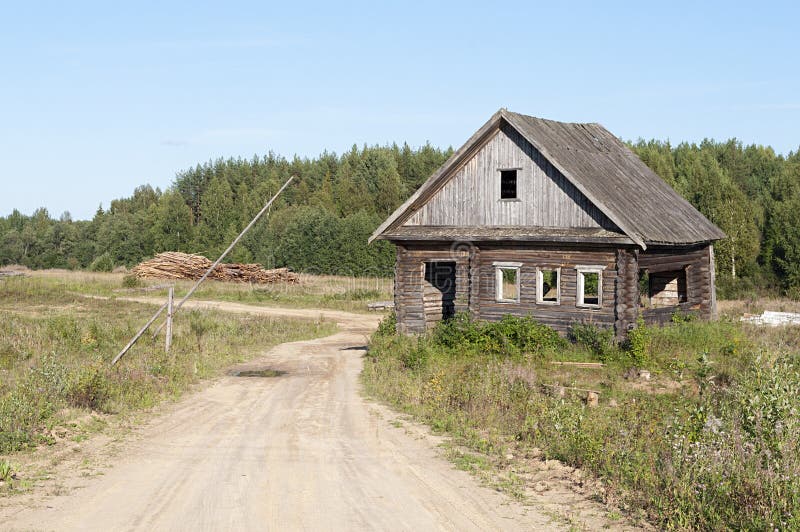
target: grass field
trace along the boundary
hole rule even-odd
[[[236,302],[269,306],[283,306],[299,308],[323,308],[357,312],[368,312],[366,304],[370,301],[392,300],[393,279],[361,277],[323,276],[300,274],[300,283],[296,285],[277,284],[271,285],[257,285],[206,281],[193,296],[194,299],[203,299]],[[142,294],[139,290],[125,287],[126,273],[102,273],[62,270],[44,270],[27,272],[46,286],[63,291],[87,295],[98,295],[111,297]],[[176,297],[182,297],[194,283],[190,281],[148,280],[139,280],[138,289],[174,283]],[[167,293],[163,290],[152,294]]]
[[[0,279],[0,455],[16,452],[69,436],[76,420],[91,412],[123,414],[141,411],[168,399],[177,398],[194,383],[220,374],[226,367],[249,358],[278,343],[333,334],[336,325],[324,322],[224,314],[210,311],[189,311],[176,315],[174,341],[169,355],[164,354],[163,335],[155,345],[146,335],[116,367],[108,363],[155,311],[152,306],[120,301],[85,298],[78,293],[107,293],[120,286],[121,276],[74,274],[63,279],[54,274],[27,277]],[[0,478],[8,462],[0,459]]]
[[[368,393],[455,437],[460,444],[483,455],[499,469],[510,467],[506,456],[545,456],[585,470],[601,480],[601,496],[625,509],[632,516],[652,523],[661,529],[798,529],[800,519],[800,327],[761,328],[738,322],[738,315],[765,309],[797,310],[797,303],[774,301],[726,302],[721,320],[711,323],[692,321],[676,315],[676,323],[665,327],[637,327],[627,345],[617,346],[604,334],[590,327],[575,327],[572,342],[554,336],[545,327],[520,319],[489,326],[458,319],[418,339],[395,336],[389,323],[373,337],[362,377]],[[558,360],[605,362],[598,368],[552,364]],[[599,391],[599,406],[590,408],[585,390]],[[649,370],[650,380],[640,377],[638,369]]]

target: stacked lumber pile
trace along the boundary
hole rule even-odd
[[[213,262],[203,256],[178,252],[165,252],[157,255],[152,259],[143,262],[133,268],[130,272],[138,278],[183,279],[195,280],[200,279],[211,266]],[[207,278],[221,281],[263,284],[278,283],[295,284],[299,283],[299,276],[285,268],[265,270],[258,264],[227,263],[218,265]]]

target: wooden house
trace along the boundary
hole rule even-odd
[[[375,231],[370,240],[385,239],[396,244],[395,301],[399,332],[417,334],[457,312],[468,311],[477,319],[496,320],[507,314],[528,315],[563,332],[574,322],[589,322],[624,334],[641,315],[646,322],[664,322],[678,310],[711,319],[716,313],[713,242],[726,235],[671,188],[618,139],[599,124],[562,123],[500,110]]]

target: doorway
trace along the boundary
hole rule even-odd
[[[443,320],[455,315],[456,271],[456,263],[452,261],[431,261],[424,264],[423,303],[425,315],[426,329]]]

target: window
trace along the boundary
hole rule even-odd
[[[510,169],[508,170],[500,170],[500,199],[518,199],[517,186],[517,169]]]
[[[600,308],[602,303],[602,273],[605,268],[604,266],[577,266],[577,306],[587,308]]]
[[[496,300],[499,302],[519,302],[520,298],[520,273],[521,263],[503,262],[495,262],[494,264],[496,271]]]
[[[650,273],[645,270],[640,271],[640,290],[642,306],[650,308],[660,308],[677,306],[688,301],[687,286],[687,273],[686,269],[657,272]]]
[[[560,300],[560,268],[537,268],[537,303],[544,304],[559,304]]]

